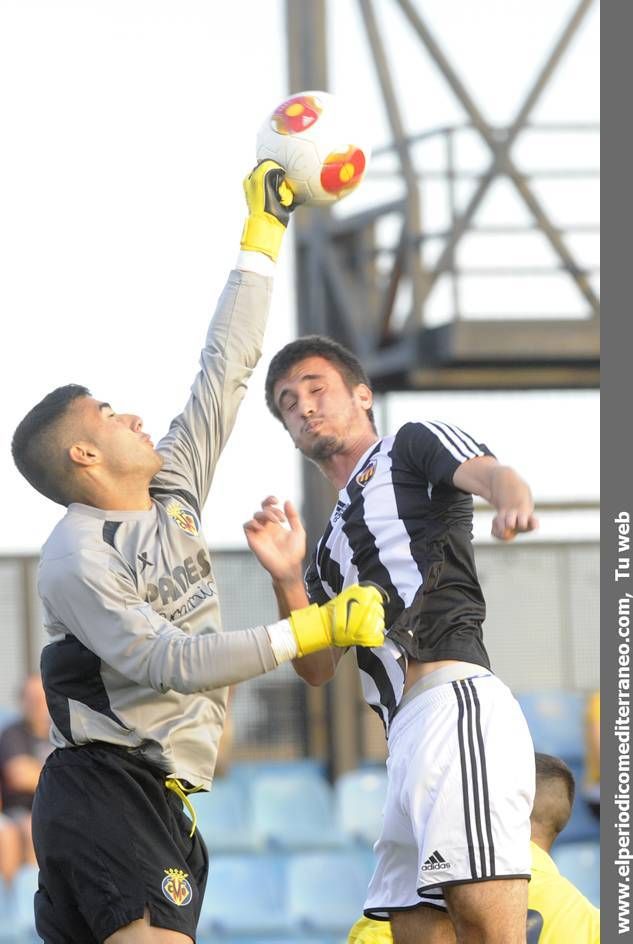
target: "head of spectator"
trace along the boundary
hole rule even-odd
[[[34,736],[40,738],[47,738],[50,726],[50,720],[43,685],[39,674],[32,674],[25,677],[20,693],[21,710],[23,717]]]
[[[531,816],[531,838],[533,842],[549,853],[554,841],[567,824],[571,815],[575,792],[575,782],[571,770],[560,758],[537,752],[535,756],[536,766],[536,787],[534,804]]]

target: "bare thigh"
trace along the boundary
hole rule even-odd
[[[526,934],[528,885],[527,879],[507,879],[452,886],[443,890],[445,899],[456,933],[458,944],[526,944]]]
[[[522,879],[509,879],[452,886],[443,890],[449,914],[423,906],[409,911],[391,913],[390,917],[395,944],[526,944],[527,903],[527,881]]]
[[[452,922],[445,912],[425,906],[401,912],[391,912],[390,917],[394,944],[456,944],[456,937]]]
[[[143,918],[132,922],[114,933],[105,940],[103,944],[193,944],[192,938],[188,935],[175,931],[151,926],[148,911],[146,911]]]

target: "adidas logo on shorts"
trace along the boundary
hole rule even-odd
[[[421,871],[440,870],[448,869],[451,867],[437,850],[425,861],[421,868]]]

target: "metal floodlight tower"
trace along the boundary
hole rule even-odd
[[[510,152],[523,130],[597,132],[597,125],[530,125],[529,117],[555,73],[594,0],[580,0],[537,75],[510,127],[491,127],[431,31],[413,0],[392,0],[468,116],[468,125],[438,129],[407,137],[383,39],[375,15],[374,0],[357,0],[393,139],[391,150],[396,154],[404,198],[348,217],[336,217],[325,210],[299,214],[295,222],[300,334],[321,333],[333,336],[351,348],[362,360],[377,390],[562,388],[597,387],[599,375],[599,300],[588,278],[592,271],[580,264],[567,239],[573,232],[596,233],[598,223],[558,227],[534,191],[533,174],[523,173]],[[527,277],[563,273],[583,303],[582,317],[554,311],[546,316],[466,318],[460,307],[460,280],[469,275]],[[290,91],[328,87],[326,51],[326,0],[286,0]],[[550,266],[503,266],[492,259],[492,265],[468,269],[458,266],[455,253],[466,234],[498,234],[541,233],[551,249],[555,261]],[[423,229],[420,185],[429,174],[417,168],[413,145],[436,135],[445,146],[445,168],[440,172],[447,189],[451,221],[443,232],[428,233]],[[465,127],[475,131],[490,153],[490,165],[479,175],[464,208],[456,201],[455,133]],[[474,218],[490,188],[501,176],[510,181],[531,219],[527,226],[476,226]],[[451,320],[438,327],[427,324],[426,314],[430,297],[442,277],[450,278],[453,310]],[[397,218],[397,238],[379,246],[378,226],[388,216]],[[409,311],[404,319],[395,317],[397,297],[405,282],[409,292]],[[443,247],[434,262],[428,263],[427,240],[442,238]],[[376,266],[378,254],[389,259],[387,269]],[[568,171],[567,177],[579,176],[577,169]],[[564,178],[567,172],[555,171],[553,175]]]

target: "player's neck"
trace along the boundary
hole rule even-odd
[[[557,834],[546,829],[540,828],[534,823],[531,824],[531,841],[536,845],[549,854]]]
[[[152,506],[152,502],[147,481],[133,479],[135,480],[127,480],[91,482],[89,488],[75,498],[76,501],[104,510],[119,511],[148,511]]]
[[[347,484],[351,474],[361,458],[368,449],[380,439],[379,435],[372,430],[363,434],[352,442],[342,451],[318,463],[320,469],[333,486],[339,490]]]

